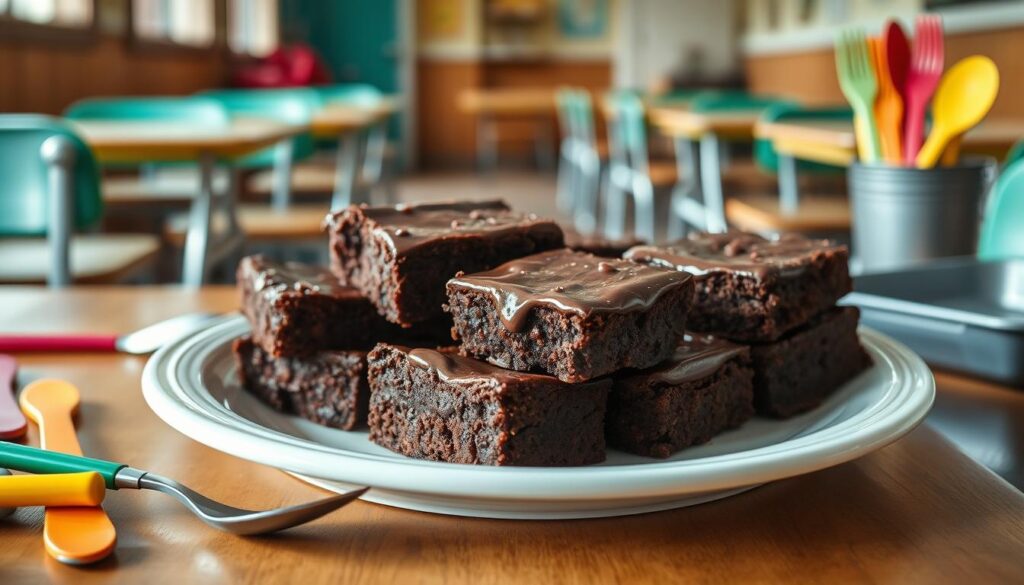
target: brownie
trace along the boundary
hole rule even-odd
[[[691,238],[664,246],[641,246],[630,249],[624,256],[635,261],[680,270],[696,276],[696,301],[688,320],[689,329],[744,342],[773,342],[835,304],[838,299],[853,289],[848,269],[848,252],[845,246],[837,245],[827,240],[812,240],[799,235],[787,235],[770,240],[754,234],[731,232],[723,234],[694,234]]]
[[[308,355],[324,350],[371,349],[377,342],[422,340],[431,344],[450,344],[450,320],[440,320],[417,327],[415,331],[408,331],[387,321],[378,314],[375,307],[356,289],[342,286],[328,269],[293,262],[279,263],[257,255],[243,258],[237,270],[237,285],[240,292],[242,309],[250,323],[254,340],[264,350],[274,356],[293,356]]]
[[[486,270],[512,259],[563,246],[563,231],[552,221],[539,219],[533,215],[514,213],[500,201],[407,205],[388,207],[351,207],[328,216],[325,228],[330,232],[332,269],[341,281],[360,290],[389,321],[406,326],[440,317],[445,299],[444,283],[459,271],[474,272]]]
[[[748,348],[722,340],[700,335],[687,335],[669,360],[651,369],[638,372],[623,372],[613,376],[614,383],[609,398],[606,425],[609,446],[643,456],[665,458],[688,446],[704,443],[722,431],[739,426],[751,418],[754,412],[751,359]]]
[[[831,393],[871,365],[871,360],[861,346],[856,331],[860,311],[854,307],[832,308],[773,344],[753,344],[750,351],[754,369],[754,387],[755,407],[759,414],[777,417],[787,417],[815,408]]]
[[[449,301],[446,308],[454,319],[453,338],[461,339],[464,352],[512,370],[546,372],[566,382],[583,382],[626,367],[641,368],[653,366],[669,357],[684,334],[685,318],[693,297],[693,279],[681,272],[562,249],[537,254],[506,263],[490,271],[458,276],[447,283]]]
[[[265,351],[248,336],[234,340],[233,348],[241,382],[245,389],[279,412],[294,414],[313,422],[338,429],[349,430],[365,423],[368,409],[369,391],[366,374],[366,352],[357,350],[325,351],[302,357],[274,357]]]
[[[449,351],[418,349],[380,344],[369,355],[369,380],[371,391],[369,419],[371,441],[395,452],[411,457],[454,463],[506,466],[575,466],[602,462],[605,457],[604,419],[610,380],[581,384],[567,384],[549,376],[510,371]]]

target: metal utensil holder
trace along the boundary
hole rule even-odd
[[[849,168],[848,181],[852,212],[852,240],[854,263],[860,273],[876,272],[901,268],[935,258],[975,254],[983,199],[995,177],[995,160],[984,158],[964,159],[958,166],[922,169],[855,163]]]

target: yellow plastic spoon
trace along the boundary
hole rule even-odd
[[[999,75],[997,67],[989,58],[982,56],[971,56],[960,61],[947,71],[941,80],[932,102],[933,126],[926,142],[918,154],[915,162],[918,168],[927,169],[935,166],[950,141],[980,123],[991,108],[998,93],[999,85]]]
[[[106,558],[114,549],[116,542],[116,529],[100,506],[84,507],[46,507],[44,521],[44,540],[47,552],[61,562],[71,564],[90,564]],[[22,391],[19,402],[26,415],[39,426],[40,442],[43,449],[81,456],[82,452],[76,436],[73,419],[80,402],[80,395],[76,387],[66,381],[49,379],[33,382]]]
[[[0,475],[0,507],[52,506],[57,507],[88,506],[98,506],[105,497],[106,487],[102,476],[96,472],[82,472],[78,473],[39,475]]]

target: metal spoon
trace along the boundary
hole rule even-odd
[[[173,480],[122,464],[43,450],[18,444],[0,443],[0,466],[29,473],[69,473],[85,471],[96,471],[102,475],[108,489],[145,489],[159,491],[174,497],[210,526],[236,534],[247,535],[263,534],[285,529],[306,523],[340,508],[367,492],[368,487],[309,503],[266,511],[253,511],[231,507],[212,500]]]

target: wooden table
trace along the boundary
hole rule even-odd
[[[208,268],[216,259],[210,252],[211,248],[219,255],[229,253],[241,244],[242,238],[235,215],[235,199],[233,194],[218,198],[229,220],[230,230],[217,241],[211,241],[211,217],[215,200],[214,173],[217,162],[243,156],[277,144],[289,146],[281,152],[290,158],[290,137],[307,130],[305,126],[288,124],[262,119],[238,119],[223,128],[177,122],[101,121],[72,121],[72,126],[89,146],[99,161],[108,164],[136,164],[175,162],[197,162],[200,170],[200,189],[190,203],[189,224],[184,251],[183,282],[190,286],[199,286],[204,282]]]
[[[753,139],[753,132],[762,110],[739,110],[704,112],[691,111],[685,104],[659,104],[647,109],[651,124],[673,140],[676,152],[679,180],[673,192],[672,204],[674,215],[693,225],[715,233],[727,230],[722,179],[721,144],[722,140],[749,141]],[[669,237],[673,238],[679,235],[670,229]]]
[[[105,506],[120,534],[115,557],[85,569],[62,566],[44,553],[40,509],[23,509],[0,523],[0,582],[109,583],[195,583],[254,582],[333,583],[746,582],[1020,583],[1024,577],[1024,495],[966,456],[927,424],[896,443],[860,460],[798,478],[777,482],[728,499],[686,509],[615,519],[547,522],[503,521],[437,516],[359,502],[315,523],[269,538],[238,538],[207,528],[166,495],[146,492],[110,492]],[[125,462],[175,478],[211,497],[245,507],[260,508],[300,502],[323,496],[322,492],[276,470],[235,459],[191,441],[161,422],[145,405],[139,387],[145,357],[58,354],[21,356],[20,384],[44,377],[67,378],[84,394],[78,427],[85,454]],[[0,332],[125,331],[190,310],[230,311],[238,301],[229,288],[79,288],[56,291],[24,287],[4,287],[0,289]],[[1024,429],[1024,408],[1016,392],[949,375],[938,376],[939,395],[992,402],[997,394],[1003,426]],[[1024,464],[1024,442],[1008,438],[1002,460]],[[27,442],[38,444],[34,428]]]
[[[477,118],[476,140],[478,165],[482,168],[492,168],[497,165],[498,153],[498,123],[502,120],[516,119],[533,121],[535,125],[534,143],[538,158],[544,164],[549,164],[552,158],[551,147],[551,119],[556,111],[555,90],[548,88],[469,88],[461,92],[458,98],[458,105],[461,111]]]
[[[373,184],[380,180],[387,139],[387,120],[400,109],[399,99],[385,96],[378,104],[371,106],[343,104],[330,104],[315,114],[311,122],[311,132],[316,138],[338,140],[338,145],[333,194],[331,208],[336,209],[348,206],[353,200],[361,169],[364,176]],[[273,201],[278,209],[286,207],[289,201]],[[361,145],[363,134],[367,135],[365,152]],[[275,177],[279,182],[285,179]]]

